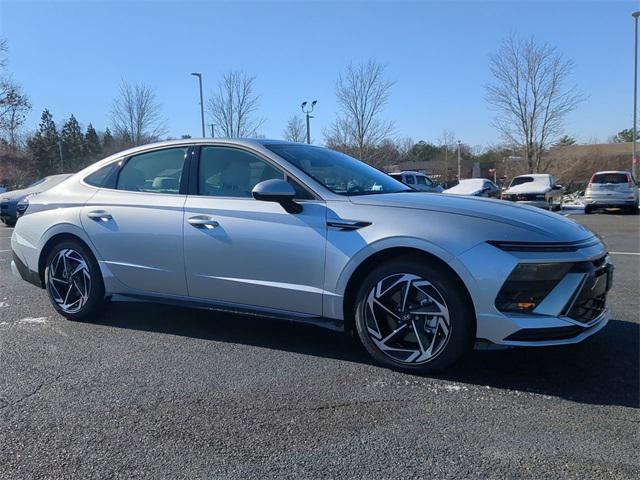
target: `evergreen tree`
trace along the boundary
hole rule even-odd
[[[103,135],[102,146],[103,150],[105,154],[109,154],[113,152],[114,144],[114,139],[109,128],[107,127]]]
[[[56,127],[51,114],[48,109],[44,109],[39,127],[35,134],[28,142],[28,146],[32,156],[38,176],[41,177],[55,173],[59,173],[61,170],[58,143],[60,139]]]
[[[86,147],[85,138],[80,126],[73,114],[63,126],[60,135],[65,172],[73,172],[84,166],[86,162]]]
[[[93,160],[97,158],[101,155],[102,151],[102,147],[99,136],[94,128],[90,122],[86,131],[85,137],[86,151],[89,158]]]

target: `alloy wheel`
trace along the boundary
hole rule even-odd
[[[428,362],[441,353],[446,346],[451,334],[449,310],[441,293],[431,282],[414,274],[400,273],[387,276],[379,281],[369,293],[364,308],[364,316],[369,336],[380,351],[397,362],[414,365]]]
[[[60,250],[53,258],[49,265],[48,272],[48,284],[52,299],[60,309],[66,313],[75,313],[81,310],[83,306],[87,303],[91,289],[91,278],[87,262],[81,254],[74,249],[66,248]]]

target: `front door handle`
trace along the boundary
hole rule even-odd
[[[191,217],[187,220],[189,224],[196,228],[201,228],[212,229],[218,226],[220,224],[210,216],[206,215],[200,215],[198,216]]]
[[[106,222],[112,219],[112,215],[108,212],[103,210],[95,210],[97,211],[92,211],[87,214],[88,217],[93,220],[98,221]]]

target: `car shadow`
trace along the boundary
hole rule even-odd
[[[559,347],[506,349],[500,350],[474,350],[453,368],[431,377],[481,386],[555,396],[580,403],[640,407],[640,351],[639,347],[640,324],[612,319],[603,330],[580,344]],[[242,315],[141,303],[118,303],[112,305],[97,323],[114,327],[182,336],[227,343],[242,344],[358,363],[373,365],[372,361],[360,343],[349,335],[312,326]]]

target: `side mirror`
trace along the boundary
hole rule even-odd
[[[553,188],[553,190],[561,190],[564,188],[560,185],[554,185]]]
[[[275,202],[281,204],[284,209],[289,213],[300,213],[302,210],[302,206],[294,201],[295,193],[293,186],[284,180],[280,179],[269,179],[261,182],[255,185],[252,191],[252,196],[257,200],[262,201]]]

